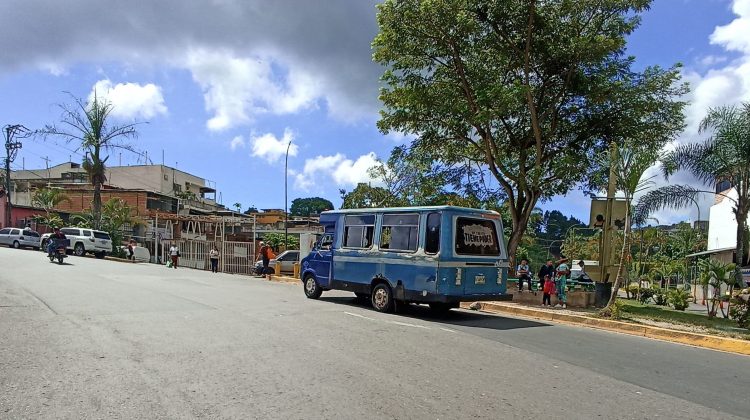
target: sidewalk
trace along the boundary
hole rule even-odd
[[[568,309],[533,307],[507,302],[479,302],[479,310],[490,313],[511,315],[532,318],[541,320],[601,329],[689,345],[716,350],[746,355],[750,355],[750,341],[711,335],[695,333],[673,329],[634,323],[597,318],[594,311],[576,311]],[[465,309],[469,309],[470,303],[464,303],[460,306]]]

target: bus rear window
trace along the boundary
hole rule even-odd
[[[500,250],[495,223],[491,220],[459,217],[456,222],[456,226],[455,235],[456,239],[455,244],[455,252],[460,255],[489,256],[500,256]]]

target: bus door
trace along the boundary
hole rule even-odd
[[[332,274],[333,240],[333,233],[325,233],[316,244],[314,248],[309,255],[309,259],[307,261],[309,264],[309,268],[314,271],[318,285],[325,288],[329,287]]]

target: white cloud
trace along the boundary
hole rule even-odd
[[[338,152],[336,155],[320,156],[306,160],[303,170],[295,176],[295,187],[301,190],[308,190],[322,180],[320,178],[328,178],[338,187],[353,187],[362,182],[369,182],[379,186],[383,183],[380,180],[374,179],[369,175],[368,170],[377,164],[377,156],[373,151],[367,154],[359,156],[356,160],[349,159],[344,155]]]
[[[291,129],[286,128],[282,138],[277,138],[273,133],[267,133],[260,136],[253,136],[250,141],[252,145],[252,156],[263,158],[270,163],[274,163],[286,155],[288,146],[289,156],[296,156],[298,152],[298,147],[295,143],[290,144],[294,139],[294,135]]]
[[[150,119],[158,115],[165,115],[168,111],[161,92],[161,88],[153,84],[142,85],[135,83],[119,83],[114,86],[109,79],[105,79],[99,81],[94,85],[90,94],[88,100],[92,102],[95,92],[99,99],[104,99],[110,102],[113,106],[111,116],[126,119],[139,118]]]
[[[236,136],[231,140],[230,145],[230,147],[233,151],[239,148],[244,148],[245,146],[245,142],[243,136]]]
[[[746,54],[750,54],[750,0],[735,0],[733,4],[732,10],[738,17],[729,24],[722,26],[718,26],[710,37],[711,44],[723,45],[727,51],[737,51]]]
[[[698,63],[703,66],[708,67],[723,63],[727,61],[729,59],[725,56],[707,55],[698,60]]]
[[[188,55],[186,64],[192,73],[194,79],[203,89],[206,109],[214,114],[207,122],[207,128],[216,131],[223,130],[251,122],[253,115],[266,113],[279,114],[295,113],[303,109],[313,107],[319,94],[317,81],[309,75],[296,69],[287,69],[285,78],[280,78],[278,69],[280,64],[269,56],[238,57],[228,51],[221,52],[200,50],[195,50]]]

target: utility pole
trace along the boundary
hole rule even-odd
[[[6,155],[5,162],[5,193],[6,197],[5,218],[5,226],[7,227],[11,226],[12,220],[11,184],[10,169],[10,165],[14,160],[18,152],[18,150],[22,148],[21,142],[14,142],[14,137],[22,138],[27,137],[31,133],[27,128],[22,125],[17,124],[15,125],[7,125],[4,127]]]
[[[289,149],[291,145],[291,141],[289,141],[288,146],[286,151],[285,164],[285,238],[284,236],[285,252],[288,248],[288,201],[287,189],[288,179],[287,181],[288,161]]]

